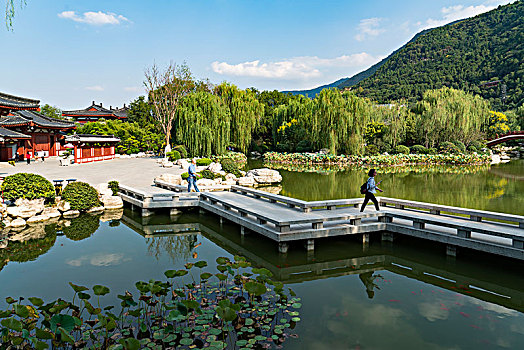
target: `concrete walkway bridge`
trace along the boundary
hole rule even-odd
[[[511,132],[501,135],[497,135],[493,139],[487,140],[489,141],[485,144],[489,147],[505,142],[515,140],[524,140],[524,131],[514,131],[516,132]]]
[[[217,215],[221,221],[227,220],[239,225],[241,235],[252,233],[262,235],[276,242],[280,253],[286,254],[292,242],[301,242],[309,252],[314,250],[316,240],[328,237],[355,235],[360,236],[364,245],[369,243],[372,235],[379,235],[382,240],[391,241],[398,235],[404,235],[445,244],[447,254],[455,256],[459,247],[524,260],[524,216],[455,207],[422,202],[382,197],[378,198],[382,210],[377,211],[369,205],[362,214],[359,208],[364,198],[315,201],[305,201],[241,186],[232,186],[227,190],[216,192],[204,192],[196,193],[180,192],[180,187],[159,182],[151,193],[120,185],[119,194],[126,203],[133,209],[139,210],[143,216],[149,216],[159,209],[169,210],[171,214],[177,214],[180,209],[193,207]]]

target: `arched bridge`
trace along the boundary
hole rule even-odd
[[[524,131],[515,131],[517,132],[512,132],[502,135],[496,135],[495,138],[488,140],[487,145],[489,147],[508,141],[521,139],[524,140]]]

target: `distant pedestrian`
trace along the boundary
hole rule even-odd
[[[45,155],[46,155],[45,151],[42,151],[39,153],[40,155],[43,163],[45,160]]]
[[[26,161],[29,166],[31,159],[31,155],[29,151],[27,151],[25,155]]]
[[[374,203],[376,210],[379,211],[379,205],[377,200],[375,197],[376,190],[382,192],[384,191],[377,186],[381,183],[381,181],[376,184],[374,178],[376,174],[376,170],[375,169],[371,169],[368,173],[369,177],[367,181],[366,186],[365,198],[361,208],[360,212],[363,212],[365,207],[370,200]]]
[[[191,192],[191,188],[192,184],[196,192],[200,192],[196,184],[197,179],[196,174],[196,160],[197,159],[193,158],[191,163],[188,169],[188,192]]]

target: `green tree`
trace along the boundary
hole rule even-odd
[[[155,121],[153,115],[153,109],[152,105],[147,102],[145,96],[139,96],[138,98],[131,102],[129,107],[128,114],[128,121],[135,122],[142,126],[156,122]]]
[[[42,106],[41,107],[40,113],[48,117],[58,119],[65,119],[62,115],[62,110],[55,106],[51,106],[48,104],[46,104]]]

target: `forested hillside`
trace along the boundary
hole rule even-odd
[[[518,1],[472,18],[431,30],[406,45],[390,58],[371,76],[357,84],[359,94],[381,103],[402,99],[410,101],[420,100],[426,90],[445,86],[464,90],[478,94],[489,100],[493,109],[500,110],[514,109],[524,104],[524,2]]]

